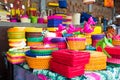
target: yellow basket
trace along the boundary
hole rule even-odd
[[[85,66],[85,70],[101,70],[106,69],[106,63],[97,65],[95,64],[91,65],[87,65]]]
[[[72,50],[81,50],[85,49],[85,46],[86,38],[79,38],[73,37],[69,37],[68,39],[67,37],[68,48]]]
[[[85,35],[86,39],[86,45],[91,45],[92,43],[92,41],[91,34],[87,34]]]
[[[106,65],[107,57],[103,52],[93,51],[87,51],[90,52],[90,59],[88,64],[86,64],[85,69],[86,70],[99,70],[106,69]]]
[[[51,58],[51,56],[47,56],[46,58],[46,56],[36,57],[32,57],[26,56],[26,60],[28,64],[29,67],[35,69],[49,69],[49,62]]]

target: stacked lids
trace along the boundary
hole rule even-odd
[[[11,47],[22,47],[22,48],[26,46],[26,42],[24,41],[26,41],[25,36],[25,28],[23,27],[12,27],[14,28],[9,28],[7,32],[8,34],[8,39],[10,48]]]
[[[86,70],[99,70],[106,69],[106,65],[107,57],[103,52],[93,51],[88,51],[86,52],[90,52],[90,59],[88,64],[86,64],[85,69]]]

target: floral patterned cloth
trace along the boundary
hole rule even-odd
[[[38,74],[43,74],[45,75],[44,78],[44,80],[116,80],[120,80],[120,66],[117,66],[112,64],[108,64],[107,68],[106,70],[96,71],[85,71],[85,74],[84,75],[69,79],[65,77],[63,77],[63,76],[49,70],[35,70],[31,71],[33,72],[29,71],[29,69],[24,66],[27,64],[23,64],[25,65],[21,65],[23,66],[21,67],[17,65],[14,65],[14,80],[38,80],[43,80],[43,79],[42,79],[43,75],[42,76],[40,75],[41,76],[40,79],[38,79],[38,75],[37,77]],[[25,68],[28,70],[23,69]],[[45,77],[46,75],[46,78]]]

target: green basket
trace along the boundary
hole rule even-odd
[[[57,48],[54,49],[46,50],[45,49],[41,50],[43,49],[39,50],[31,50],[30,49],[31,53],[38,55],[36,54],[50,54],[54,51],[59,49]]]
[[[39,37],[35,37],[27,38],[27,41],[30,42],[42,42],[43,40],[43,36]]]

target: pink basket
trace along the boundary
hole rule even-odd
[[[57,63],[51,60],[50,63],[50,70],[54,71],[68,78],[71,78],[82,75],[83,73],[84,75],[84,66],[80,66],[74,67],[67,66],[59,63]]]
[[[107,62],[111,63],[120,64],[120,59],[114,58],[109,58],[108,57]]]
[[[58,63],[64,64],[70,66],[75,66],[84,65],[88,63],[89,62],[90,54],[89,52],[83,52],[79,51],[69,50],[65,49],[67,50],[62,50],[54,51],[52,54],[52,58],[53,56],[52,60],[56,62],[60,62]]]

